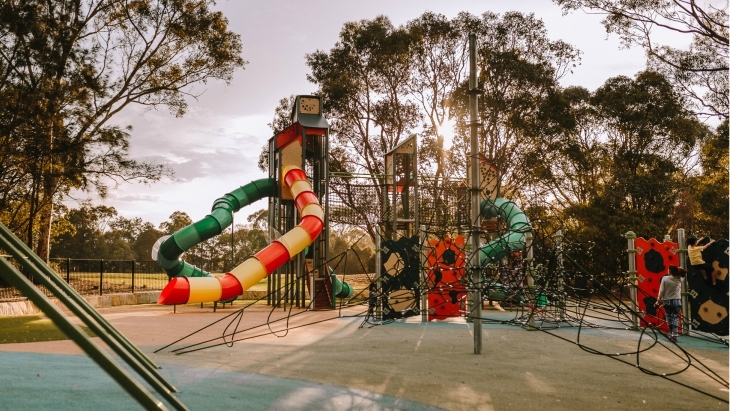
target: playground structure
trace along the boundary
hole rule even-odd
[[[635,244],[629,232],[629,272],[621,286],[609,289],[571,258],[569,235],[534,227],[515,203],[498,196],[498,184],[480,187],[478,208],[479,224],[465,217],[471,210],[463,182],[453,180],[436,187],[443,193],[454,193],[455,201],[437,215],[423,214],[417,197],[438,204],[426,195],[419,196],[417,173],[408,170],[406,179],[386,179],[382,206],[378,250],[378,275],[373,279],[382,291],[376,317],[369,320],[371,324],[384,324],[392,320],[421,314],[424,321],[464,316],[475,325],[492,321],[488,315],[475,315],[474,304],[466,297],[476,291],[487,302],[496,301],[510,306],[514,319],[500,322],[549,333],[556,328],[577,327],[579,337],[583,328],[634,329],[658,342],[663,327],[661,311],[650,312],[652,294],[656,299],[656,290],[643,284],[655,284],[670,263],[685,264],[682,230],[678,242],[636,239]],[[268,179],[257,180],[215,201],[212,214],[160,241],[155,252],[167,271],[175,275],[159,299],[164,303],[177,304],[231,299],[249,286],[269,276],[272,306],[286,297],[295,302],[297,283],[304,291],[310,285],[310,308],[329,308],[333,305],[329,297],[341,299],[340,307],[354,304],[351,287],[333,273],[323,234],[326,230],[331,197],[315,193],[315,187],[326,188],[331,182],[325,166],[321,183],[311,183],[308,178],[315,174],[312,160],[302,160],[304,168],[293,165],[278,167]],[[190,246],[218,234],[232,223],[232,212],[268,196],[271,215],[285,234],[223,277],[217,278],[185,262],[180,257]],[[187,409],[172,394],[176,389],[155,372],[155,366],[83,303],[75,301],[77,295],[13,235],[3,232],[3,246],[76,314],[176,409]],[[711,288],[698,272],[691,271],[687,279],[684,334],[723,344],[728,342],[716,336],[727,335],[728,240],[718,240],[702,254],[718,272],[718,284]],[[30,297],[85,350],[134,397],[148,409],[158,409],[160,403],[68,322],[26,278],[1,258],[0,273]],[[415,140],[401,151],[393,153],[395,163],[409,160],[417,148]],[[273,156],[279,159],[292,155],[285,148],[300,141],[296,136],[285,142],[283,137]],[[317,288],[315,268],[322,272],[320,287],[328,296],[320,307],[311,293]],[[228,326],[222,337],[226,345],[237,341],[237,325]],[[306,149],[309,134],[324,138],[325,134],[308,133],[304,127],[292,134],[300,136]],[[341,223],[351,216],[337,205],[334,220]],[[476,233],[482,243],[474,249],[463,235]],[[636,352],[602,353],[617,357],[643,353],[641,346]],[[727,386],[723,377],[708,373],[712,382]],[[498,178],[499,172],[484,161],[486,173]],[[705,366],[693,358],[685,369]],[[626,289],[633,294],[627,301],[622,293]],[[303,150],[303,159],[317,150]],[[283,199],[281,193],[288,193],[290,200]],[[270,276],[280,268],[281,275]]]
[[[159,299],[164,304],[230,300],[263,278],[268,278],[267,303],[276,306],[282,303],[312,309],[335,308],[337,296],[342,298],[341,306],[355,303],[352,287],[335,275],[328,253],[328,222],[360,225],[364,218],[378,221],[378,262],[374,281],[381,297],[376,316],[378,322],[419,315],[426,321],[462,316],[472,319],[473,304],[466,297],[478,290],[484,302],[517,307],[523,311],[519,321],[534,327],[535,320],[556,324],[569,324],[578,317],[569,313],[571,305],[576,308],[587,295],[595,295],[601,284],[586,271],[569,265],[563,232],[538,235],[517,205],[499,195],[499,170],[481,155],[479,159],[479,221],[470,221],[470,194],[466,188],[468,181],[423,179],[417,171],[418,143],[415,137],[408,138],[385,155],[386,176],[343,176],[329,173],[327,157],[328,145],[328,125],[318,109],[320,101],[314,96],[298,96],[292,117],[293,124],[269,140],[269,178],[253,182],[215,201],[211,215],[161,241],[157,255],[162,266],[174,278]],[[269,225],[272,244],[219,279],[179,259],[185,250],[230,226],[232,213],[262,198],[269,198]],[[653,308],[661,276],[665,274],[669,264],[684,266],[684,244],[639,239],[629,244],[630,266],[624,287],[630,295],[630,306],[621,309],[627,316],[620,320],[632,327],[666,332],[662,309]],[[690,272],[685,293],[683,333],[702,332],[727,336],[727,304],[719,289],[708,289]],[[367,205],[367,211],[343,202],[344,193],[356,192],[361,200],[381,199]],[[473,253],[465,236],[477,232],[481,245]],[[721,252],[708,257],[720,269],[727,269]],[[300,168],[288,182],[289,165]],[[717,277],[727,287],[726,274]],[[288,233],[276,240],[274,232]],[[535,247],[541,250],[537,259],[534,254]],[[477,280],[468,274],[478,271]],[[722,242],[711,250],[720,250]]]
[[[514,202],[499,196],[499,171],[472,146],[471,181],[423,179],[418,175],[418,148],[415,136],[406,140],[385,154],[386,175],[358,177],[330,175],[328,164],[328,125],[322,114],[320,97],[298,96],[292,112],[292,125],[269,140],[269,177],[249,183],[216,200],[210,215],[158,241],[152,255],[172,279],[159,297],[159,304],[229,301],[263,278],[268,278],[267,302],[277,308],[281,303],[316,309],[335,307],[339,297],[340,307],[358,305],[351,287],[334,273],[329,254],[328,229],[330,222],[362,225],[363,220],[376,222],[377,272],[372,282],[377,283],[380,296],[375,316],[364,320],[373,325],[420,314],[423,322],[462,316],[472,323],[476,354],[481,353],[481,324],[496,321],[482,314],[483,304],[495,301],[510,306],[515,318],[498,322],[549,333],[557,328],[576,327],[576,344],[588,351],[621,360],[621,356],[637,356],[636,366],[649,375],[658,375],[639,365],[638,357],[648,349],[641,344],[645,336],[658,346],[664,325],[659,311],[650,312],[659,279],[671,262],[686,267],[683,231],[678,232],[678,242],[637,239],[628,232],[629,270],[623,281],[610,287],[575,261],[569,247],[576,243],[561,229],[552,232],[533,224]],[[177,390],[156,373],[156,366],[107,323],[12,234],[0,224],[1,244],[78,316],[176,409],[187,409],[172,393]],[[267,197],[271,244],[220,278],[185,262],[181,257],[187,249],[222,232],[232,224],[233,212]],[[727,345],[727,340],[717,337],[728,335],[728,241],[719,240],[702,255],[719,273],[717,286],[709,286],[699,273],[690,271],[685,289],[684,334]],[[0,257],[0,273],[28,296],[147,410],[165,407],[107,356],[6,260]],[[636,352],[602,352],[579,341],[584,328],[640,331]],[[222,319],[233,317],[221,338],[223,343],[208,340],[175,350],[179,354],[225,344],[231,346],[242,338],[238,326],[245,307]],[[687,356],[687,366],[674,374],[693,368],[700,371],[727,390],[728,381],[694,358]],[[344,201],[353,197],[363,201],[358,205]],[[157,350],[165,350],[182,339]],[[357,191],[357,196],[342,195]]]
[[[292,115],[292,125],[269,140],[269,177],[248,184],[216,200],[210,215],[162,240],[153,254],[172,279],[158,301],[167,304],[232,300],[258,281],[267,278],[267,305],[289,304],[310,309],[331,309],[340,297],[340,307],[358,303],[364,296],[354,294],[352,287],[336,275],[329,253],[329,222],[362,226],[364,221],[376,221],[377,271],[371,281],[377,284],[380,297],[376,319],[382,321],[420,315],[424,321],[459,316],[478,318],[474,313],[475,305],[495,303],[520,307],[524,323],[534,327],[535,320],[549,320],[559,325],[576,317],[568,314],[570,304],[578,307],[583,299],[601,290],[600,281],[584,268],[575,265],[565,248],[568,243],[563,232],[537,233],[524,212],[513,202],[500,196],[500,171],[483,156],[477,156],[477,190],[467,188],[472,180],[422,178],[417,170],[418,142],[414,135],[387,152],[383,160],[387,174],[380,176],[344,175],[328,171],[328,125],[321,112],[321,102],[317,96],[297,96]],[[219,279],[181,260],[184,251],[230,227],[234,211],[268,197],[269,233],[273,243]],[[683,244],[640,239],[629,245],[629,274],[619,292],[628,291],[630,304],[620,310],[628,315],[620,320],[638,328],[654,328],[666,332],[662,311],[653,307],[660,279],[670,264],[685,266]],[[698,331],[727,336],[727,302],[721,295],[723,283],[727,289],[727,254],[718,253],[722,242],[707,252],[719,271],[725,270],[715,291],[704,288],[691,271],[684,294],[691,297],[684,303],[685,332]],[[471,218],[474,192],[478,199],[477,221]],[[469,294],[479,292],[479,304],[468,300]],[[466,236],[479,238],[476,249]],[[624,295],[609,297],[621,302]],[[277,232],[287,233],[276,239]]]
[[[310,308],[317,309],[320,305],[333,306],[335,297],[351,297],[353,288],[339,280],[334,271],[327,267],[327,241],[328,237],[326,203],[320,204],[326,196],[327,150],[328,125],[321,112],[321,98],[314,96],[297,96],[292,115],[293,124],[271,139],[269,149],[269,178],[254,181],[216,200],[210,214],[201,220],[159,239],[151,255],[172,279],[158,298],[158,304],[170,305],[203,302],[231,301],[255,284],[274,273],[268,289],[279,291],[282,271],[287,283],[293,282],[294,286],[284,297],[285,303],[294,298],[297,306],[304,305],[303,289],[309,284],[310,294]],[[285,234],[223,276],[217,277],[184,261],[180,256],[192,247],[219,234],[232,224],[233,213],[263,198],[269,198],[269,233],[273,237],[273,232],[286,231]],[[313,261],[313,268],[305,271],[305,267],[312,267],[301,258],[306,254]],[[315,299],[314,295],[332,296],[323,301]],[[293,225],[298,215],[300,224]],[[269,291],[269,304],[273,299]]]

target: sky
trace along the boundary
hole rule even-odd
[[[366,1],[314,0],[299,2],[288,0],[219,0],[216,6],[229,20],[229,28],[241,36],[243,57],[248,63],[244,69],[236,71],[229,86],[218,80],[195,86],[193,93],[202,93],[198,98],[190,100],[188,112],[180,119],[163,109],[152,111],[133,106],[114,117],[118,125],[132,125],[130,153],[133,158],[165,164],[174,170],[175,178],[149,185],[127,183],[111,188],[106,198],[100,199],[92,193],[74,193],[75,201],[66,202],[70,208],[79,207],[77,201],[88,199],[95,205],[113,206],[122,217],[130,218],[139,217],[158,226],[176,211],[184,211],[196,222],[207,215],[216,199],[254,180],[268,176],[257,168],[258,155],[272,133],[267,124],[272,121],[279,100],[290,95],[312,94],[318,88],[305,79],[309,71],[305,63],[305,54],[320,50],[329,51],[335,44],[344,23],[385,15],[398,27],[428,11],[439,13],[453,19],[461,10],[476,15],[489,11],[501,14],[508,11],[531,13],[543,20],[550,40],[563,40],[583,51],[581,64],[561,80],[562,86],[579,85],[593,91],[611,77],[619,75],[633,76],[645,68],[645,54],[640,48],[622,49],[618,37],[606,34],[599,15],[574,12],[564,16],[561,9],[549,0],[506,1],[502,0],[370,0]],[[236,223],[244,222],[246,216],[267,206],[262,201],[248,206],[236,214]]]

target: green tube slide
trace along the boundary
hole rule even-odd
[[[338,298],[348,298],[352,297],[354,291],[352,287],[347,283],[339,279],[336,274],[333,268],[328,267],[333,287],[333,294]]]
[[[520,250],[524,247],[527,232],[531,230],[531,226],[527,217],[513,202],[500,197],[493,200],[486,200],[481,203],[480,211],[482,218],[491,218],[498,217],[506,221],[509,228],[507,233],[494,240],[491,241],[479,250],[480,265],[483,266],[499,260],[507,256],[510,252]],[[502,301],[505,297],[505,289],[504,285],[496,282],[490,284],[488,288],[489,292],[488,298]]]
[[[526,234],[531,228],[528,218],[513,202],[502,198],[497,198],[494,200],[486,200],[481,203],[480,213],[483,218],[491,218],[498,217],[506,221],[509,227],[508,232],[496,239],[491,241],[480,249],[480,261],[483,266],[498,260],[506,256],[513,251],[521,250],[524,246]]]
[[[242,208],[261,199],[278,195],[278,185],[275,179],[266,178],[254,181],[226,194],[214,202],[211,213],[201,220],[178,230],[160,244],[157,254],[158,265],[171,277],[211,277],[211,274],[193,265],[187,263],[180,258],[183,253],[193,247],[219,234],[233,223],[233,214]]]

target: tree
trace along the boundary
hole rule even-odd
[[[148,261],[152,259],[152,249],[157,240],[165,234],[161,231],[157,230],[151,223],[145,223],[144,228],[136,238],[133,247],[134,252],[137,260]]]
[[[329,255],[331,260],[329,264],[339,274],[356,274],[373,273],[375,270],[375,248],[366,232],[357,227],[337,226],[333,226],[330,232],[330,238],[329,242],[330,246]]]
[[[536,146],[536,153],[545,153],[546,161],[538,172],[539,178],[535,183],[544,188],[543,195],[534,197],[532,209],[545,204],[544,199],[554,197],[555,214],[559,217],[575,242],[595,244],[591,252],[572,256],[584,267],[607,275],[619,275],[624,264],[624,243],[618,240],[619,235],[631,230],[644,237],[660,237],[675,227],[675,207],[683,189],[686,174],[693,166],[691,160],[698,144],[707,141],[708,131],[685,106],[684,99],[660,73],[646,71],[637,74],[635,78],[620,76],[609,79],[592,94],[581,88],[569,88],[562,93],[569,102],[577,127],[541,146]]]
[[[428,169],[437,181],[447,175],[452,175],[457,164],[450,155],[451,151],[447,150],[444,132],[448,122],[453,117],[450,100],[454,91],[462,82],[465,75],[468,61],[468,42],[464,40],[470,24],[474,17],[463,13],[451,22],[442,15],[427,12],[419,17],[407,23],[406,27],[411,37],[412,47],[413,69],[407,85],[409,94],[420,109],[424,123],[420,141],[421,151],[424,158],[435,163]]]
[[[119,248],[130,251],[123,254],[130,256],[125,258],[121,257],[122,253],[117,253],[119,259],[150,260],[152,247],[157,240],[164,235],[161,231],[155,229],[154,224],[144,221],[138,217],[128,219],[121,215],[110,223],[111,232],[107,233],[110,241],[116,241],[120,243]],[[115,258],[110,255],[106,258]]]
[[[171,236],[174,232],[194,223],[187,213],[180,211],[175,211],[169,216],[168,221],[162,222],[159,227],[164,233]]]
[[[58,2],[10,0],[0,6],[0,99],[0,138],[10,141],[14,156],[2,157],[0,169],[11,169],[0,186],[7,191],[0,194],[0,207],[25,205],[28,215],[25,221],[29,246],[33,244],[34,224],[39,224],[37,254],[47,259],[54,200],[65,195],[72,188],[95,189],[104,197],[110,183],[135,180],[156,181],[170,172],[162,166],[134,161],[128,155],[130,129],[112,123],[113,116],[134,102],[152,108],[167,106],[174,115],[183,116],[187,107],[186,97],[196,97],[191,86],[212,79],[230,81],[232,72],[246,63],[239,57],[241,45],[239,36],[227,30],[227,21],[221,13],[209,10],[213,0],[73,0]]]
[[[539,159],[526,156],[530,148],[551,138],[574,126],[567,103],[560,93],[558,80],[568,73],[579,60],[580,52],[566,42],[549,40],[543,22],[532,15],[510,12],[501,17],[492,13],[486,13],[479,19],[467,25],[478,35],[478,86],[483,92],[479,100],[479,150],[502,171],[501,186],[505,196],[516,197],[523,188],[524,183]],[[467,164],[469,142],[469,128],[468,83],[464,82],[454,92],[452,100],[457,125],[459,164]]]
[[[117,215],[117,211],[112,207],[102,206],[92,206],[88,203],[84,203],[81,208],[70,210],[64,217],[74,228],[52,238],[53,244],[53,250],[52,257],[91,259],[107,258],[109,247],[105,233],[113,220]]]
[[[318,51],[307,56],[307,63],[313,73],[307,78],[319,87],[318,93],[323,97],[325,112],[331,125],[332,147],[330,154],[331,171],[348,173],[331,187],[344,186],[340,196],[344,206],[364,210],[378,210],[384,195],[381,187],[375,196],[363,197],[350,188],[354,182],[382,187],[384,180],[374,177],[384,175],[384,155],[404,139],[416,134],[420,135],[418,172],[435,176],[432,197],[436,201],[440,176],[463,177],[467,158],[467,113],[465,76],[468,32],[477,32],[480,38],[481,84],[490,88],[481,115],[488,138],[480,140],[483,151],[504,166],[512,166],[524,135],[535,139],[559,126],[563,113],[555,105],[554,96],[558,79],[566,73],[578,58],[579,53],[568,44],[548,39],[542,22],[531,15],[508,13],[502,17],[488,12],[479,18],[463,12],[452,21],[434,13],[427,13],[401,27],[394,27],[386,17],[346,24],[340,35],[340,41],[328,52]],[[460,132],[452,148],[446,148],[443,127],[451,118],[456,119]],[[372,239],[377,230],[373,219],[363,211],[362,224]],[[358,172],[370,175],[370,182],[349,178]]]
[[[617,33],[625,46],[638,45],[646,50],[649,68],[663,73],[679,92],[690,98],[699,114],[728,118],[728,110],[730,106],[728,102],[728,1],[720,9],[711,4],[704,6],[695,0],[665,0],[643,1],[607,0],[553,0],[567,12],[580,9],[594,11],[606,14],[603,23],[608,33]],[[657,44],[655,35],[657,30],[690,35],[692,39],[689,49],[683,50],[670,46]]]
[[[729,175],[730,165],[728,158],[728,120],[724,120],[714,133],[710,134],[702,144],[699,153],[701,171],[690,174],[684,182],[684,187],[682,200],[675,209],[675,220],[678,228],[684,228],[697,235],[706,235],[716,238],[729,238],[728,228],[730,201],[728,197],[730,174]]]

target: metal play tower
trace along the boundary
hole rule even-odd
[[[324,211],[324,227],[321,233],[305,253],[301,253],[284,265],[272,275],[268,277],[268,292],[267,303],[277,306],[291,304],[301,307],[305,306],[306,290],[308,290],[312,310],[334,307],[335,295],[332,291],[332,279],[327,268],[329,235],[328,220],[329,215],[327,190],[329,131],[329,125],[322,113],[322,102],[320,97],[303,95],[296,98],[291,117],[292,124],[269,140],[269,177],[283,182],[283,168],[292,164],[301,167],[311,179],[312,190],[316,195]],[[285,190],[280,190],[279,195],[270,197],[268,211],[269,235],[272,241],[282,233],[292,229],[298,220],[295,199]]]

